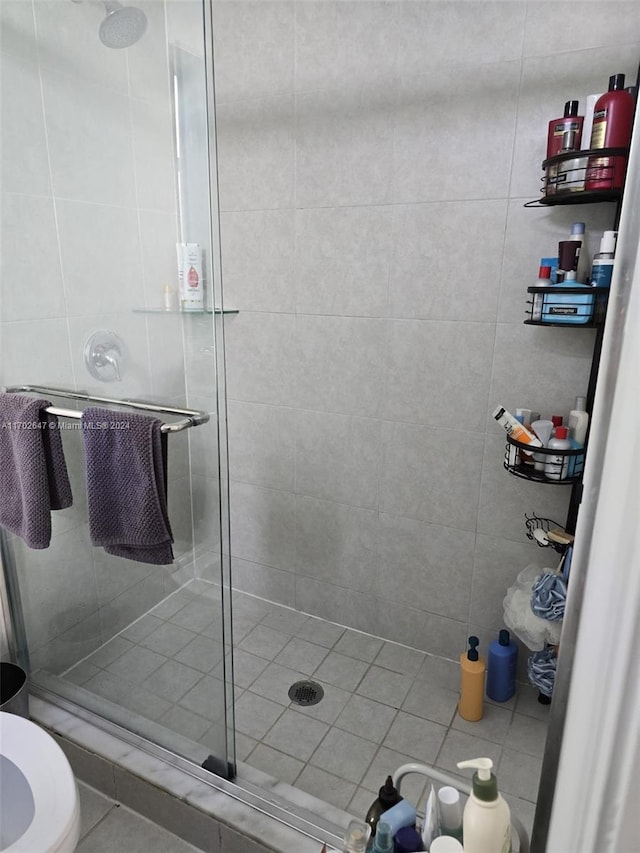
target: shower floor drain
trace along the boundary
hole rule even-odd
[[[288,695],[291,701],[298,705],[305,706],[309,706],[317,704],[321,701],[324,695],[324,691],[321,685],[309,680],[302,680],[294,683],[288,690]]]

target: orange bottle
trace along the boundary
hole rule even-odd
[[[461,717],[468,721],[479,721],[483,716],[483,703],[486,665],[485,659],[479,656],[477,649],[479,642],[478,637],[472,636],[468,640],[470,649],[460,655],[461,677],[461,683],[460,698],[458,706],[458,711]]]

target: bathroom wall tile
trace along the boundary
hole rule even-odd
[[[44,2],[37,0],[34,4],[39,60],[43,68],[67,74],[79,81],[85,81],[112,89],[126,95],[128,90],[127,71],[127,56],[125,51],[110,49],[100,41],[98,30],[105,14],[93,7],[82,4],[73,5]]]
[[[201,477],[192,473],[191,482],[191,491],[193,522],[193,540],[199,547],[214,550],[219,549],[220,539],[219,504],[219,484],[216,478],[210,477]]]
[[[327,501],[298,496],[296,502],[295,544],[296,552],[296,572],[351,589],[370,590],[375,580],[379,563],[378,549],[378,516],[376,512]]]
[[[382,640],[378,637],[347,629],[340,638],[334,647],[334,651],[370,663],[375,659],[382,646]]]
[[[565,522],[570,494],[570,486],[555,486],[523,480],[510,475],[503,467],[505,448],[505,440],[499,437],[487,436],[485,446],[482,482],[478,515],[478,532],[489,536],[526,542],[525,513],[529,515],[534,512],[541,516],[552,518],[562,526]]]
[[[468,634],[468,628],[467,623],[462,614],[458,619],[449,619],[436,614],[427,612],[421,615],[419,623],[416,628],[417,638],[414,645],[418,648],[428,652],[450,658],[457,657],[464,645],[465,638]]]
[[[447,733],[446,727],[400,711],[392,724],[384,742],[385,747],[410,755],[414,754],[417,749],[422,761],[428,763],[434,763]]]
[[[495,329],[492,324],[396,320],[389,323],[389,348],[386,383],[386,416],[391,420],[409,420],[436,426],[449,427],[451,423],[477,424],[486,410]],[[456,387],[455,396],[450,392]]]
[[[359,784],[378,748],[376,744],[356,735],[337,728],[332,728],[310,758],[310,763],[342,779]]]
[[[395,126],[394,164],[394,202],[412,202],[480,198],[504,198],[508,191],[521,62],[498,62],[476,66],[460,66],[456,68],[456,86],[451,85],[451,69],[447,66],[433,68],[426,74],[401,80]],[[474,128],[472,148],[464,143],[470,127]],[[487,113],[491,115],[491,123],[486,122]]]
[[[98,609],[96,587],[91,558],[91,547],[86,529],[74,528],[52,540],[50,547],[45,550],[27,550],[27,546],[17,537],[13,540],[12,545],[19,576],[22,601],[29,643],[36,648],[80,622]],[[96,630],[99,639],[99,626]]]
[[[390,316],[400,318],[423,318],[427,319],[491,321],[495,320],[506,222],[506,200],[478,201],[444,202],[394,207],[394,252],[390,282]],[[474,223],[471,233],[464,238],[464,250],[461,246],[460,222]]]
[[[498,324],[496,331],[496,339],[487,417],[488,431],[497,435],[504,435],[504,431],[491,416],[490,412],[499,404],[511,410],[518,406],[524,405],[541,413],[543,418],[558,413],[566,418],[573,407],[576,395],[585,395],[588,384],[595,332],[587,329],[578,330],[565,328],[529,327],[522,325]],[[526,352],[527,356],[518,367],[517,371],[513,371],[513,355],[517,352]]]
[[[165,285],[171,288],[175,307],[178,307],[178,276],[175,244],[178,236],[176,216],[171,213],[146,210],[139,210],[138,219],[142,257],[144,292],[144,307],[153,308],[164,307],[163,299]],[[177,322],[179,318],[171,317]]]
[[[86,341],[96,330],[103,329],[113,331],[121,339],[124,349],[124,354],[121,360],[121,380],[113,395],[121,398],[132,397],[142,397],[149,393],[150,375],[145,321],[143,316],[125,311],[117,314],[105,313],[97,315],[86,315],[71,317],[68,322],[76,381],[83,390],[102,396],[105,392],[104,382],[92,377],[85,366],[83,354]],[[68,386],[68,379],[64,384]]]
[[[78,790],[80,801],[81,822],[80,831],[80,838],[82,838],[115,806],[114,802],[83,783],[78,783]]]
[[[171,122],[171,114],[168,101],[144,101],[132,99],[131,103],[135,157],[137,202],[139,207],[173,213],[176,209],[174,163],[174,147]]]
[[[292,607],[295,603],[295,575],[291,572],[256,563],[233,556],[232,561],[232,571],[234,588]]]
[[[149,354],[153,399],[161,404],[163,401],[170,406],[186,407],[185,368],[182,325],[179,317],[175,315],[165,315],[158,313],[145,316]],[[184,458],[176,466],[176,452],[172,452],[172,463],[171,470],[177,474],[187,473],[188,467],[188,452],[186,448],[180,455]],[[176,432],[174,439],[181,434]]]
[[[126,627],[155,605],[165,597],[164,577],[151,574],[131,588],[101,607],[100,615],[103,637],[110,637]]]
[[[281,569],[293,569],[295,564],[295,496],[286,492],[261,488],[245,484],[231,483],[231,541],[232,555],[256,563],[262,563]]]
[[[376,593],[386,599],[422,609],[443,616],[460,619],[466,615],[469,603],[474,541],[474,534],[453,528],[427,524],[386,514],[381,516],[381,528],[380,545],[381,559],[380,570],[375,587]]]
[[[537,798],[539,778],[542,764],[541,759],[506,748],[502,751],[502,755],[497,771],[503,790],[523,799],[535,802]]]
[[[270,314],[246,312],[233,318],[233,322],[226,325],[225,333],[228,394],[230,399],[243,400],[274,405],[290,406],[293,399],[295,355],[295,316],[287,314]]]
[[[584,220],[586,224],[586,239],[581,250],[584,257],[584,270],[589,271],[593,255],[598,249],[603,230],[610,230],[612,223],[612,208],[610,204],[584,205],[578,210],[573,206],[558,206],[540,209],[523,207],[524,199],[516,199],[509,202],[498,311],[498,321],[504,323],[519,323],[526,318],[527,300],[532,297],[526,293],[527,287],[535,283],[541,257],[557,256],[557,242],[568,237],[573,221]],[[529,198],[533,198],[534,192],[532,188]]]
[[[325,410],[373,418],[378,412],[380,404],[380,391],[383,372],[384,320],[354,318],[320,317],[303,315],[297,317],[296,328],[297,356],[296,403],[299,408]]]
[[[362,695],[352,695],[337,720],[336,726],[353,734],[361,734],[366,733],[367,739],[379,743],[383,740],[396,713],[394,708],[368,698]]]
[[[55,732],[51,732],[52,736],[63,750],[77,779],[82,781],[111,798],[115,798],[114,765],[93,752],[85,749]]]
[[[37,638],[29,636],[30,650],[30,663],[33,670],[41,668],[50,673],[58,675],[68,668],[92,653],[99,647],[102,641],[99,612],[96,610],[67,630],[59,633],[52,639],[47,640],[44,645],[38,648]]]
[[[127,560],[107,554],[102,548],[98,548],[93,551],[92,557],[96,572],[96,578],[98,601],[102,605],[114,599],[152,574],[152,566]]]
[[[295,312],[294,251],[294,210],[261,210],[230,212],[221,215],[223,280],[225,304],[241,310],[287,312]]]
[[[573,49],[578,45],[583,48],[591,48],[609,46],[616,47],[634,42],[640,42],[640,25],[637,18],[637,9],[635,3],[628,0],[611,0],[603,7],[586,2],[556,2],[551,5],[535,0],[528,0],[524,45],[524,56],[552,56]],[[572,32],[571,46],[560,31],[559,21],[567,20],[566,16],[570,16]]]
[[[296,781],[296,788],[306,792],[345,811],[355,791],[356,785],[323,770],[308,764],[304,769]]]
[[[228,404],[229,454],[230,475],[234,480],[255,485],[293,491],[295,467],[295,413],[293,409],[269,406],[234,400],[230,400]]]
[[[283,782],[293,785],[305,765],[301,761],[263,744],[258,744],[251,754],[249,760],[250,765],[265,772]]]
[[[421,425],[385,422],[383,430],[384,449],[383,468],[380,485],[381,496],[380,507],[382,511],[393,515],[410,517],[425,521],[471,530],[475,530],[480,484],[484,438],[481,434],[447,429],[432,429]]]
[[[638,43],[602,48],[573,51],[566,53],[545,50],[546,55],[527,58],[523,61],[522,82],[520,92],[510,192],[512,196],[535,198],[539,197],[540,180],[542,176],[541,163],[546,153],[546,138],[548,123],[552,118],[562,114],[563,105],[569,97],[580,100],[582,115],[587,94],[606,91],[609,77],[612,71],[625,73],[634,81],[637,69]],[[574,47],[581,42],[573,42]]]
[[[3,54],[0,58],[0,75],[2,143],[1,161],[2,165],[1,182],[3,191],[51,195],[51,186],[39,74],[35,63]]]
[[[65,302],[60,263],[53,203],[51,199],[8,193],[2,193],[2,256],[0,262],[0,281],[2,305],[2,317],[3,321],[32,320],[65,316]],[[37,288],[38,299],[34,299],[34,288]]]
[[[293,88],[294,60],[294,2],[216,2],[213,6],[213,28],[216,57],[215,78],[216,102],[220,104],[230,101],[290,94]]]
[[[299,92],[319,89],[326,86],[369,85],[372,80],[378,82],[380,77],[394,74],[396,54],[396,4],[383,2],[306,2],[296,6],[296,88]]]
[[[541,549],[533,542],[517,542],[479,533],[476,538],[470,613],[470,621],[477,624],[500,628],[503,621],[503,600],[508,588],[515,582],[518,573],[528,565],[533,562],[542,568],[550,563],[554,567],[559,558],[551,549]],[[513,479],[504,471],[506,477]]]
[[[161,828],[155,823],[145,819],[125,807],[121,807],[111,811],[80,843],[78,849],[79,853],[105,853],[112,845],[132,849],[169,849],[178,853],[195,853],[196,849],[176,836]]]
[[[0,8],[0,53],[18,58],[34,60],[36,51],[33,7],[31,3],[26,3],[22,0],[5,0]]]
[[[293,710],[286,710],[273,726],[264,739],[265,744],[303,761],[308,760],[329,729],[327,725],[319,721],[307,718]]]
[[[128,311],[144,304],[137,218],[135,211],[101,205],[64,201],[58,201],[56,206],[60,236],[60,248],[68,312],[68,316],[111,314]]]
[[[548,723],[514,712],[509,730],[504,743],[506,749],[511,749],[543,759],[547,735]]]
[[[381,438],[382,422],[375,420],[318,412],[297,411],[296,417],[295,492],[364,507],[378,508],[378,482],[381,451]]]
[[[171,114],[169,101],[170,91],[168,56],[168,47],[164,5],[151,0],[137,0],[137,6],[147,17],[147,27],[143,36],[126,50],[130,93],[132,97],[165,102],[167,114]]]
[[[450,68],[454,87],[458,65],[470,65],[476,67],[482,64],[519,59],[521,55],[526,6],[522,3],[484,2],[474,2],[472,16],[466,2],[438,3],[402,2],[398,4],[399,11],[397,53],[397,69],[399,74],[413,74],[425,72],[433,66]],[[455,54],[451,50],[451,44],[455,44]]]
[[[129,99],[116,92],[67,75],[43,69],[42,79],[53,184],[55,195],[68,199],[133,207],[135,203],[135,187]]]
[[[222,211],[283,208],[292,208],[294,197],[294,171],[295,153],[293,96],[253,99],[218,105],[216,112],[220,190],[220,203]]]
[[[389,203],[392,199],[393,116],[396,94],[396,84],[394,78],[382,78],[374,89],[367,85],[346,87],[342,86],[298,94],[296,100],[296,203],[298,207],[313,207],[347,205],[371,205]]]
[[[295,263],[297,294],[297,311],[307,314],[366,316],[376,317],[385,316],[392,246],[391,207],[368,206],[355,208],[310,209],[296,211],[296,246]]]

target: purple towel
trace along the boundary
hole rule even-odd
[[[51,510],[67,508],[72,505],[72,495],[56,416],[45,413],[44,408],[53,405],[49,401],[12,393],[2,393],[0,397],[0,524],[23,539],[29,547],[36,549],[48,548],[51,538]]]
[[[86,408],[81,416],[86,462],[89,531],[93,545],[102,546],[110,554],[141,562],[161,565],[173,562],[172,542],[173,538],[167,511],[161,439],[161,420],[145,415],[124,413],[98,408]]]

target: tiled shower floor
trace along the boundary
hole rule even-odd
[[[537,703],[535,690],[523,684],[515,698],[503,705],[486,703],[484,719],[476,723],[465,722],[456,714],[459,664],[346,628],[236,591],[234,595],[234,624],[237,748],[237,759],[358,816],[363,816],[387,774],[406,761],[423,761],[458,776],[455,761],[486,755],[494,759],[501,791],[530,832],[547,728],[548,708]],[[211,723],[211,697],[221,686],[221,652],[212,622],[217,612],[206,599],[218,595],[216,586],[196,579],[185,586],[65,674],[68,679],[146,716],[203,745],[214,746],[217,729]],[[302,707],[291,703],[286,693],[293,682],[310,677],[324,688],[324,697],[316,706]],[[402,794],[415,803],[421,801],[426,779],[408,776]]]

